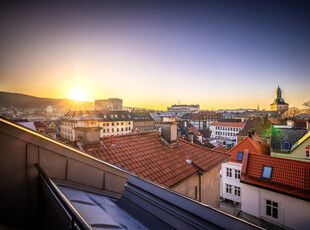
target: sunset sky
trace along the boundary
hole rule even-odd
[[[303,102],[310,100],[310,21],[309,6],[300,1],[255,1],[226,1],[116,1],[66,1],[66,3],[40,4],[19,3],[11,1],[6,5],[0,6],[0,90],[28,94],[41,97],[62,98],[69,98],[75,88],[86,92],[86,100],[102,99],[112,97],[122,98],[124,105],[129,106],[163,109],[180,101],[183,104],[199,103],[202,109],[238,108],[256,108],[258,102],[261,109],[269,109],[269,105],[275,97],[275,92],[278,85],[282,88],[284,99],[292,106],[300,107]]]

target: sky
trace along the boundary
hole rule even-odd
[[[122,98],[124,106],[164,109],[172,104],[200,104],[201,109],[253,108],[268,109],[276,95],[276,88],[280,85],[285,100],[292,107],[302,107],[303,102],[310,100],[310,18],[308,2],[298,1],[118,1],[85,1],[54,1],[53,3],[8,1],[0,6],[0,91],[23,93],[35,96],[57,98],[71,98],[73,90],[80,89],[86,95],[85,100],[112,98]]]

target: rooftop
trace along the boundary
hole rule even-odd
[[[290,152],[291,147],[299,141],[308,131],[304,129],[299,129],[288,127],[286,127],[276,126],[272,128],[271,133],[271,147],[274,152]],[[288,148],[284,148],[283,144],[284,142],[288,142],[289,144]]]
[[[247,120],[243,129],[238,133],[237,132],[237,136],[247,136],[249,130],[254,130],[256,134],[257,134],[262,137],[265,136],[266,136],[266,131],[270,126],[271,125],[270,121],[267,121],[267,119],[264,123],[264,120],[259,117],[255,118],[251,118]]]
[[[100,159],[119,166],[141,177],[167,187],[171,187],[194,174],[198,172],[197,168],[191,164],[187,164],[186,160],[189,159],[205,171],[209,171],[214,167],[227,160],[230,156],[219,151],[216,151],[191,143],[182,139],[178,139],[178,143],[172,147],[162,138],[159,132],[153,131],[149,132],[145,132],[102,138],[103,145],[91,146],[85,148],[85,151],[89,154]]]
[[[227,153],[231,155],[230,162],[240,163],[241,165],[242,161],[237,161],[238,152],[242,152],[244,153],[246,149],[249,150],[250,153],[257,154],[266,155],[270,155],[270,148],[268,144],[257,135],[255,134],[246,137],[235,146],[227,152]]]
[[[241,176],[241,182],[250,184],[268,189],[290,195],[310,201],[310,163],[294,160],[274,157],[263,155],[253,154],[252,153],[244,155],[244,160],[242,164],[242,169],[245,169]],[[262,178],[262,171],[264,166],[268,166],[272,168],[272,171],[269,179]]]

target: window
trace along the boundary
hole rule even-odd
[[[266,215],[274,218],[278,219],[278,203],[276,202],[274,202],[270,200],[266,200]]]
[[[114,128],[112,128],[112,132],[114,132]]]
[[[241,177],[241,171],[239,170],[235,170],[235,177],[236,179],[240,179]]]
[[[107,132],[105,131],[107,130],[103,129],[103,133]]]
[[[306,153],[305,151],[305,157],[308,159],[310,159],[310,145],[307,145],[305,148]]]
[[[118,118],[117,114],[113,115],[116,117],[114,118]]]
[[[283,142],[283,147],[282,145],[283,149],[290,149],[290,142]]]
[[[237,161],[242,162],[243,156],[243,152],[238,152],[237,157]]]
[[[227,177],[232,177],[232,169],[230,168],[226,168],[226,173]]]
[[[240,187],[236,186],[234,186],[234,195],[236,196],[240,196]]]
[[[196,185],[195,187],[195,197],[196,201],[198,197],[198,189]]]
[[[128,131],[128,130],[127,126],[125,130]]]
[[[123,127],[122,126],[121,131],[124,131]]]
[[[116,123],[117,126],[119,126],[119,123]]]
[[[128,122],[129,125],[131,125],[131,122]]]
[[[263,167],[261,176],[262,178],[271,179],[273,167],[269,166],[265,166],[265,164]]]
[[[131,129],[131,127],[128,127],[129,132]]]
[[[232,194],[232,185],[228,184],[226,184],[226,193],[231,194]]]
[[[124,124],[122,121],[121,123],[122,127]]]
[[[107,129],[107,133],[109,133],[109,129]]]
[[[109,123],[107,123],[107,126],[109,126]]]
[[[114,126],[114,123],[112,123],[112,126]]]
[[[119,132],[119,128],[117,128],[117,132]]]
[[[106,126],[106,124],[104,123],[102,123],[102,126]]]

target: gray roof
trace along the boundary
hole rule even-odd
[[[290,152],[290,149],[284,149],[283,146],[283,142],[289,142],[291,147],[307,133],[307,131],[306,129],[286,128],[274,128],[273,126],[271,133],[271,148],[276,152]]]

